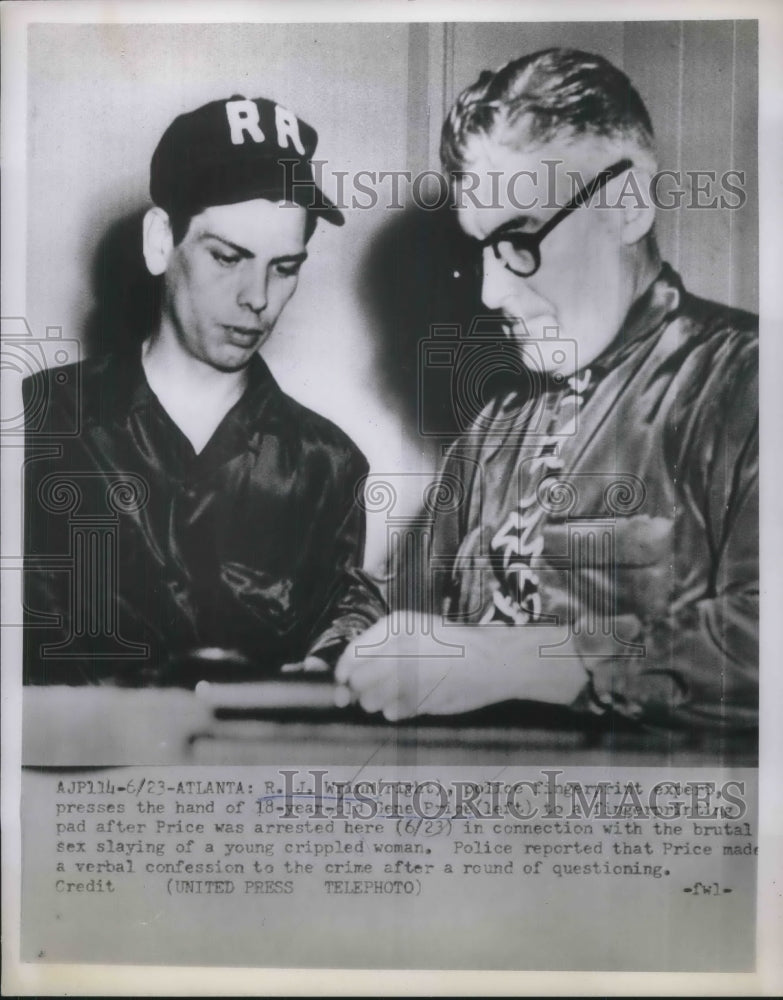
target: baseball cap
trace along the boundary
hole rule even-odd
[[[344,224],[344,215],[321,191],[315,183],[312,162],[318,139],[316,130],[282,106],[266,98],[247,99],[239,94],[228,99],[213,101],[191,112],[179,115],[165,131],[153,153],[150,169],[150,194],[153,202],[165,210],[194,215],[210,206],[229,204],[257,198],[292,201],[336,225]]]

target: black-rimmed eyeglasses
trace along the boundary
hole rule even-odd
[[[589,202],[592,196],[610,181],[632,166],[632,161],[624,159],[600,172],[587,186],[580,188],[573,198],[538,230],[532,233],[521,232],[512,228],[520,223],[514,218],[478,244],[481,255],[486,247],[491,247],[497,260],[501,261],[507,269],[518,276],[529,277],[536,273],[541,264],[540,244],[549,233],[573,211]]]

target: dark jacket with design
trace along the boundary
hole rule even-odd
[[[535,565],[541,597],[541,657],[578,656],[591,679],[578,705],[594,712],[612,711],[643,722],[675,727],[744,729],[756,726],[758,706],[758,380],[756,317],[690,296],[667,266],[632,309],[616,342],[596,363],[602,378],[580,413],[576,428],[557,444],[563,467],[539,486],[539,502],[544,505],[543,548]],[[512,393],[486,410],[474,429],[453,445],[442,475],[465,489],[463,502],[437,517],[434,527],[433,580],[442,609],[452,619],[479,623],[501,586],[490,542],[525,490],[524,459],[536,451],[536,416],[553,387],[536,400],[523,402]]]

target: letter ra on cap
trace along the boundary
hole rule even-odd
[[[260,127],[258,106],[252,100],[240,99],[227,102],[225,107],[230,129],[232,144],[241,145],[245,140],[245,131],[255,143],[260,143],[265,140],[265,136]]]
[[[275,121],[278,145],[282,148],[286,148],[289,144],[289,138],[294,147],[300,155],[305,155],[305,151],[300,136],[298,119],[293,113],[277,104],[275,106]]]
[[[254,143],[264,143],[265,135],[260,126],[258,105],[254,101],[246,99],[235,99],[227,102],[225,106],[229,125],[232,145],[243,145],[247,134]],[[305,155],[305,150],[301,140],[298,120],[294,114],[276,103],[274,108],[277,145],[282,150],[292,145],[300,155]]]

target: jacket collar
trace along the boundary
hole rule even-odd
[[[621,363],[639,343],[658,331],[664,322],[669,322],[680,309],[685,291],[680,277],[668,263],[664,263],[657,276],[642,295],[632,304],[618,334],[602,354],[591,363],[590,368],[595,371],[605,373],[611,370]]]
[[[105,356],[88,362],[83,386],[85,422],[100,426],[124,424],[132,413],[149,412],[160,405],[146,379],[141,360],[141,346],[130,352]],[[248,383],[242,396],[224,419],[246,438],[253,438],[269,399],[283,394],[266,364],[257,353],[248,366]]]

